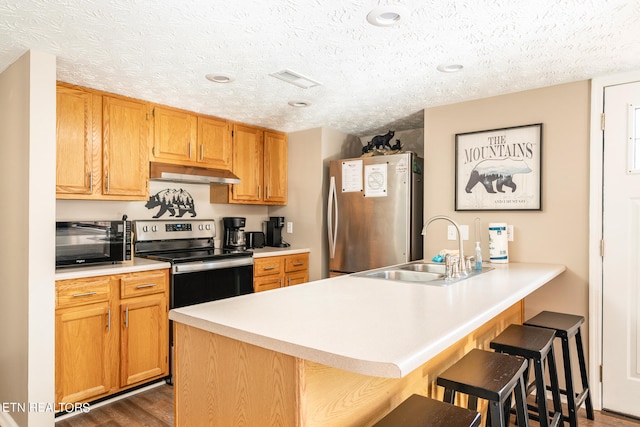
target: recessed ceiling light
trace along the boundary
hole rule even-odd
[[[289,105],[293,107],[299,108],[303,108],[308,107],[312,104],[310,102],[301,100],[296,100],[294,101],[289,101],[288,104]]]
[[[441,64],[437,66],[437,70],[443,72],[448,73],[452,73],[461,71],[464,67],[460,64]]]
[[[366,18],[369,23],[376,26],[387,27],[397,25],[400,21],[408,16],[408,11],[405,7],[398,5],[393,6],[383,6],[375,8],[368,13]]]
[[[229,83],[233,81],[233,78],[225,74],[217,73],[213,74],[208,74],[204,77],[209,80],[216,83]]]

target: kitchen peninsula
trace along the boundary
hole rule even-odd
[[[352,276],[343,276],[276,290],[171,310],[170,319],[174,320],[176,349],[175,372],[175,422],[177,426],[214,424],[221,425],[338,426],[373,424],[413,392],[440,398],[442,393],[435,385],[436,376],[474,347],[487,348],[491,339],[512,323],[521,323],[523,319],[522,299],[566,270],[562,265],[513,263],[506,265],[492,265],[492,270],[448,286],[436,286]]]

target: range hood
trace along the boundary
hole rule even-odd
[[[150,162],[150,179],[154,180],[176,182],[202,184],[238,184],[241,182],[239,178],[231,172],[227,170],[198,167],[186,166],[155,162]]]

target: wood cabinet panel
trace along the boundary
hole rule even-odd
[[[107,275],[102,277],[88,278],[67,280],[56,287],[56,308],[63,308],[95,303],[100,302],[108,302],[110,295],[110,279]]]
[[[263,184],[263,156],[262,131],[257,128],[238,124],[234,124],[233,137],[233,171],[241,180],[241,184],[231,184],[231,202],[260,202],[262,198]]]
[[[155,160],[174,161],[182,161],[189,162],[195,158],[197,132],[196,121],[196,116],[185,111],[165,107],[155,106],[153,110],[154,126],[153,153]]]
[[[168,289],[168,280],[166,272],[162,271],[158,272],[138,273],[137,274],[125,276],[120,279],[120,292],[121,298],[126,298],[166,292]]]
[[[264,188],[265,186],[264,201],[268,204],[286,204],[287,200],[288,172],[288,147],[286,134],[269,131],[264,131]]]
[[[55,383],[56,389],[56,402],[72,402],[85,401],[97,398],[110,392],[116,386],[112,382],[112,371],[117,368],[117,361],[114,363],[116,353],[112,316],[109,302],[100,303],[69,308],[56,311],[55,321],[56,337]]]
[[[102,101],[100,95],[68,87],[58,87],[56,100],[56,192],[60,194],[77,194],[90,195],[100,188],[101,164],[101,116]]]
[[[198,156],[197,160],[203,166],[220,169],[228,170],[232,170],[232,147],[229,122],[205,116],[198,116],[197,120],[198,126],[197,138],[198,146]]]
[[[254,276],[259,277],[269,275],[280,275],[284,270],[284,261],[283,257],[276,256],[278,257],[270,257],[258,258],[254,259]]]
[[[149,176],[148,153],[149,130],[148,125],[148,107],[145,103],[103,95],[103,193],[107,195],[130,196],[136,196],[142,199],[148,198],[148,180]]]

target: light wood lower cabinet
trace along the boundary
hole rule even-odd
[[[116,275],[56,281],[55,345],[55,374],[56,402],[73,403],[91,401],[156,378],[160,378],[168,374],[168,269]]]
[[[309,257],[308,253],[258,258],[254,259],[254,292],[264,291],[304,283],[308,281]]]

